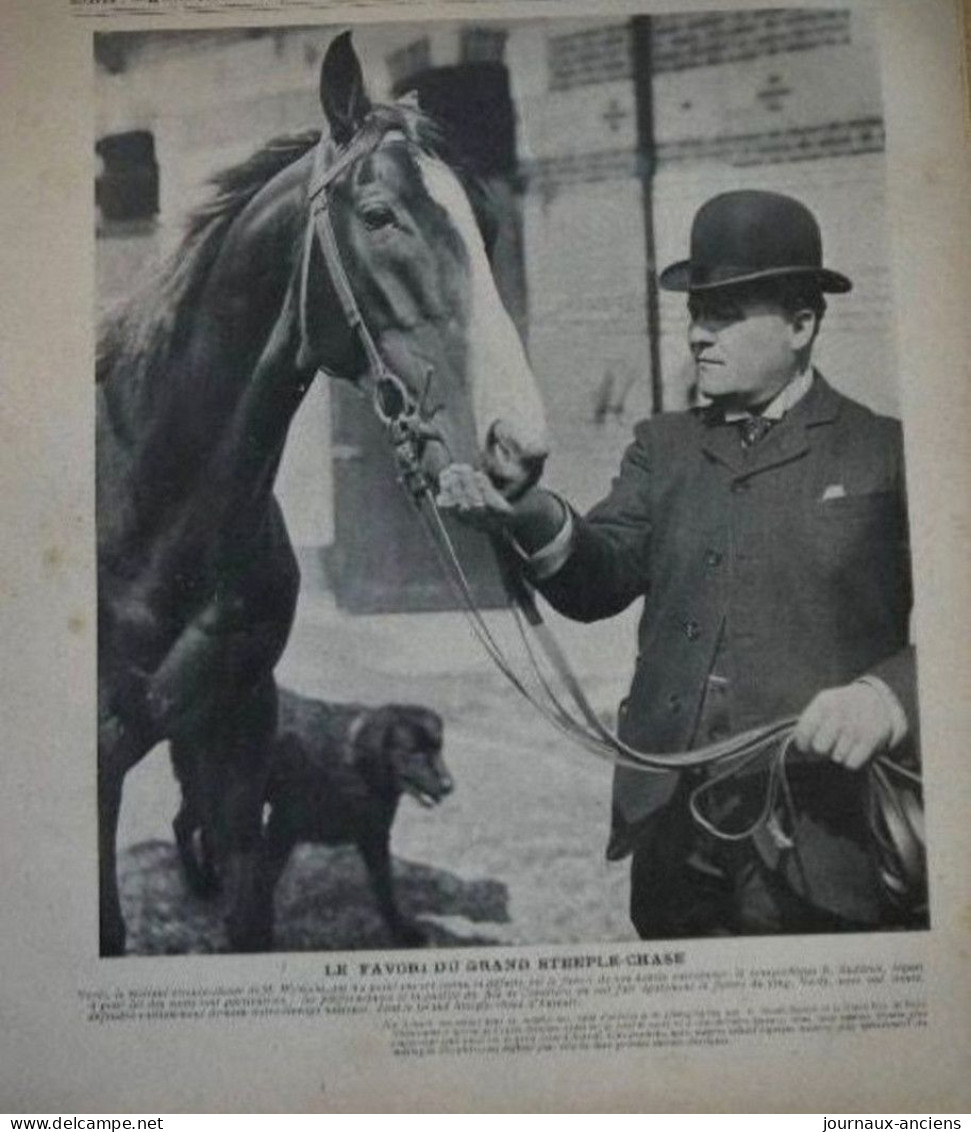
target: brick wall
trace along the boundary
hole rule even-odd
[[[833,296],[816,352],[818,362],[842,389],[883,412],[897,412],[887,227],[885,223],[884,132],[877,52],[867,20],[845,11],[727,13],[698,24],[693,17],[681,17],[684,51],[706,52],[712,36],[724,37],[717,64],[693,68],[671,65],[655,79],[657,158],[655,221],[660,265],[685,257],[693,211],[716,192],[748,187],[783,191],[804,201],[816,214],[822,226],[826,258],[855,282],[849,296]],[[684,339],[683,297],[662,296],[661,345],[667,407],[683,406],[689,394],[690,373]],[[662,50],[667,32],[655,39],[655,51]]]
[[[655,74],[721,65],[730,62],[745,62],[776,55],[850,43],[850,16],[846,10],[766,9],[764,10],[660,16],[656,19],[652,57],[652,69]]]
[[[764,10],[655,16],[650,66],[653,74],[708,67],[851,43],[850,13],[845,10],[769,9]],[[556,91],[633,77],[632,43],[627,23],[618,22],[549,34],[547,56],[550,90]]]
[[[867,20],[838,9],[768,9],[759,11],[662,15],[653,18],[652,56],[655,108],[655,222],[659,267],[686,254],[691,216],[714,193],[738,187],[772,188],[800,197],[818,213],[833,263],[855,279],[854,293],[831,302],[818,359],[846,390],[882,411],[896,411],[887,233],[884,221],[884,130],[876,48]],[[596,426],[581,423],[599,384],[620,364],[637,369],[627,416],[646,398],[645,275],[640,177],[644,166],[637,149],[630,31],[624,23],[577,23],[549,25],[543,37],[531,31],[533,79],[520,80],[522,149],[528,184],[527,239],[533,354],[543,380],[556,387],[555,426],[563,435],[586,431],[586,442],[599,444]],[[661,352],[666,408],[686,404],[691,380],[682,297],[661,296]]]

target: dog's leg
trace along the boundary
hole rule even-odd
[[[259,875],[259,883],[265,899],[272,907],[273,895],[277,884],[288,862],[296,841],[277,814],[272,810],[264,832],[260,856]]]
[[[384,830],[377,834],[359,839],[358,845],[368,869],[369,877],[381,914],[389,929],[396,946],[422,946],[426,941],[426,934],[417,924],[402,915],[397,905],[394,894],[388,830]]]

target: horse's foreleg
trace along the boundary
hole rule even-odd
[[[124,955],[126,938],[125,926],[122,918],[116,868],[116,837],[122,790],[122,776],[117,776],[99,769],[98,784],[99,818],[99,858],[100,878],[99,909],[100,953],[102,957]]]
[[[262,819],[268,766],[276,720],[276,687],[270,678],[249,694],[245,702],[240,705],[230,733],[222,736],[205,769],[210,782],[208,793],[212,804],[216,854],[222,866],[222,883],[227,905],[227,934],[231,949],[248,952],[268,950],[272,947],[272,891],[268,890],[262,865]]]
[[[116,865],[116,836],[125,774],[144,752],[134,741],[121,721],[113,716],[99,722],[98,751],[99,889],[99,910],[100,954],[105,957],[123,955],[125,951],[126,933],[121,910]]]
[[[212,839],[213,817],[203,768],[205,752],[184,741],[174,740],[170,744],[172,764],[181,788],[181,805],[173,823],[173,831],[184,876],[189,887],[197,896],[208,897],[220,891],[220,885]]]

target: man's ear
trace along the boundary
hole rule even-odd
[[[371,104],[366,92],[361,67],[351,41],[351,32],[342,32],[329,46],[321,64],[320,85],[320,101],[329,125],[332,139],[340,146],[346,145],[358,130],[371,109]]]
[[[793,347],[796,352],[801,351],[809,347],[815,338],[819,322],[817,314],[809,308],[800,308],[790,316],[790,324],[792,328]]]

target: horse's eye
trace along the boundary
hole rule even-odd
[[[386,206],[370,206],[361,213],[364,225],[370,230],[375,231],[392,226],[395,222],[395,216],[392,210]]]

